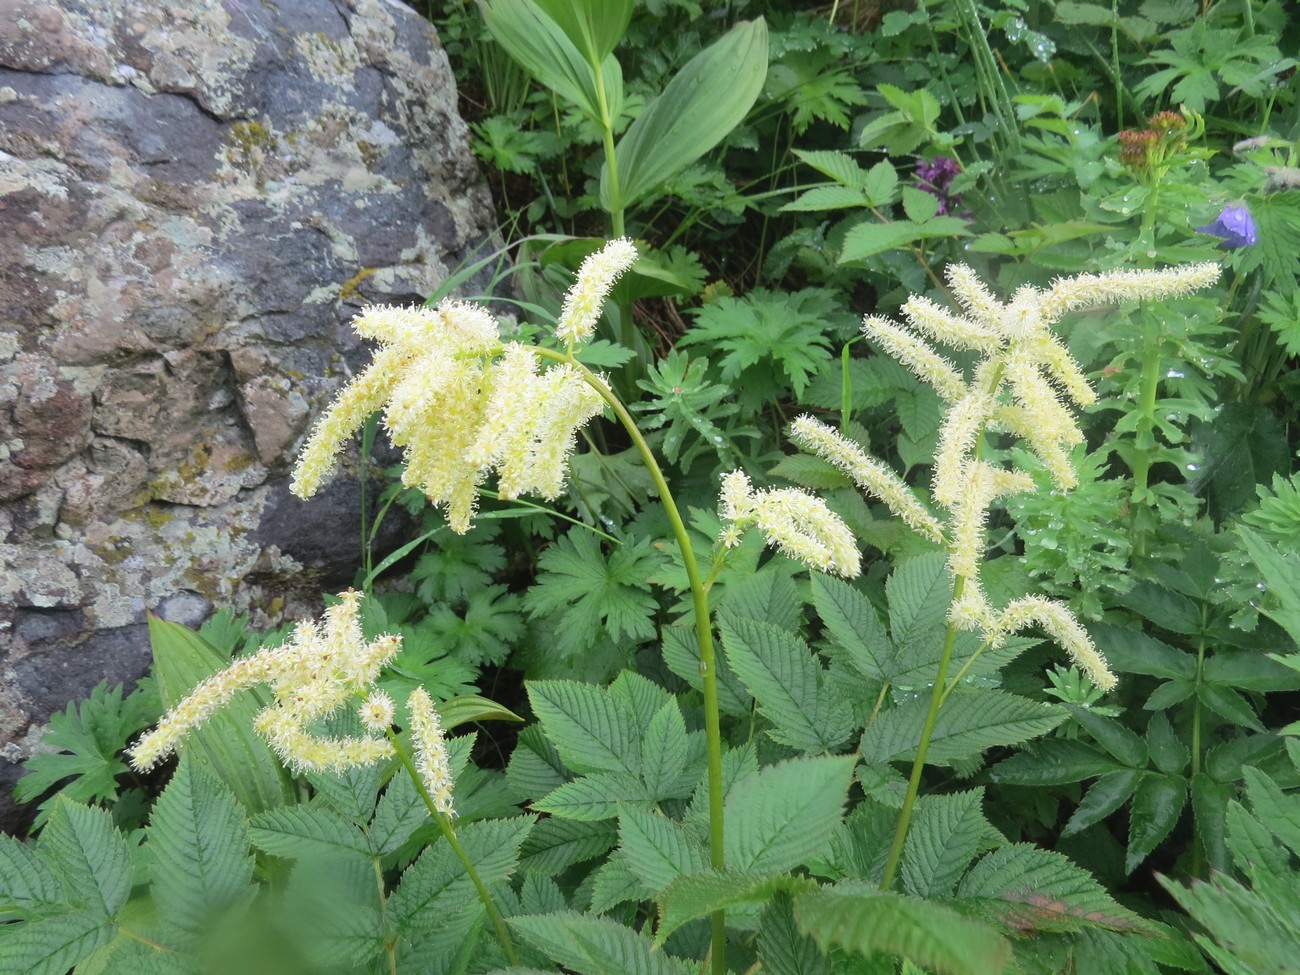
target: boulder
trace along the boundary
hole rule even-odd
[[[354,471],[305,504],[285,488],[296,450],[325,401],[370,355],[346,325],[364,303],[419,303],[493,236],[490,199],[472,160],[450,70],[433,28],[405,4],[382,0],[0,0],[0,407],[0,828],[14,828],[9,789],[48,716],[104,679],[130,683],[148,667],[147,611],[194,626],[219,606],[247,613],[257,627],[319,612],[320,592],[348,585],[359,561],[360,494]]]

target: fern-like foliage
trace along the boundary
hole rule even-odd
[[[139,732],[157,719],[161,711],[155,688],[148,681],[125,697],[121,684],[111,687],[103,681],[93,689],[90,696],[79,703],[70,702],[64,711],[53,715],[42,741],[43,746],[25,765],[24,774],[15,787],[15,796],[21,802],[31,802],[57,784],[63,796],[80,803],[113,802],[120,791],[119,777],[129,772],[120,756],[125,747]],[[38,827],[47,821],[54,802],[52,797],[39,806],[36,821]]]

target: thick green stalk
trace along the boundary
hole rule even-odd
[[[931,698],[910,776],[907,791],[894,838],[882,877],[881,889],[887,891],[891,888],[902,854],[913,810],[918,796],[921,778],[924,771],[927,752],[944,698],[948,670],[951,664],[957,633],[956,626],[950,623],[947,628],[941,656],[935,677]],[[965,577],[957,576],[954,585],[953,601],[959,599],[964,591]]]
[[[629,411],[604,381],[571,356],[538,347],[535,352],[542,357],[569,364],[579,369],[585,380],[612,409],[637,448],[653,480],[673,530],[683,561],[691,589],[700,654],[704,701],[710,830],[710,863],[715,869],[725,866],[723,839],[724,820],[721,739],[716,660],[707,590],[703,582],[687,529],[657,459]],[[715,975],[726,975],[725,942],[725,912],[717,911],[712,914],[712,970]]]
[[[491,922],[510,965],[514,966],[520,963],[508,930],[487,888],[457,837],[451,819],[437,808],[410,756],[395,733],[390,729],[387,734],[401,763],[412,779],[420,796],[453,852],[462,864],[473,884]]]

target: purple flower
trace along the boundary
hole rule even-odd
[[[939,202],[937,213],[943,215],[950,213],[954,207],[960,204],[960,196],[950,193],[952,182],[961,171],[959,162],[955,158],[940,156],[932,160],[917,159],[914,172],[917,188],[936,197]]]
[[[1225,207],[1212,223],[1195,228],[1199,232],[1222,238],[1222,247],[1229,249],[1243,248],[1258,243],[1258,230],[1249,209],[1243,204],[1232,204]]]

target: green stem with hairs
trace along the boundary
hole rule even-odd
[[[535,348],[537,356],[573,366],[613,411],[635,445],[656,487],[675,536],[691,588],[703,686],[709,804],[710,864],[719,870],[725,866],[723,839],[724,820],[721,737],[716,658],[707,589],[702,578],[688,532],[662,470],[630,412],[604,381],[572,356],[549,349]],[[725,940],[725,912],[717,911],[712,914],[711,964],[713,975],[726,975]]]
[[[397,757],[411,778],[420,796],[453,852],[462,864],[475,888],[510,965],[517,966],[519,961],[514,945],[504,921],[480,875],[456,835],[451,819],[438,809],[411,757],[396,734],[389,728],[387,735],[395,750]]]

